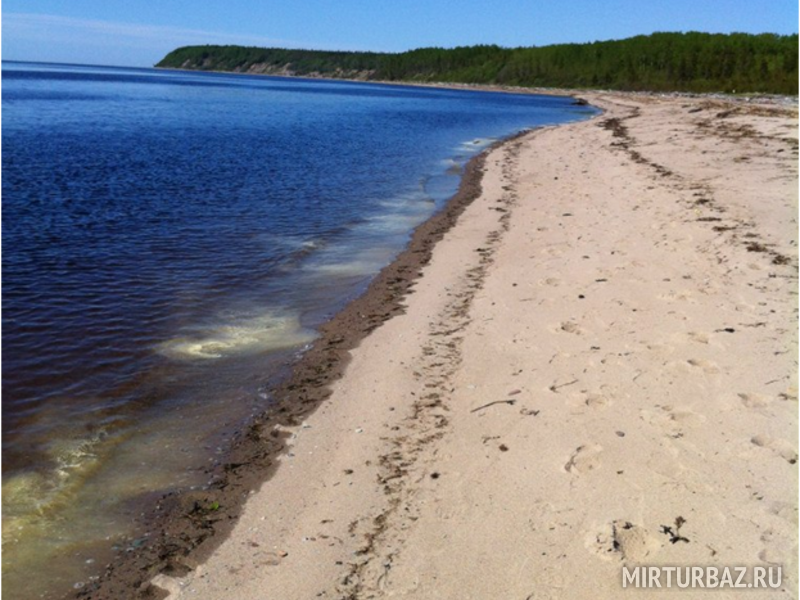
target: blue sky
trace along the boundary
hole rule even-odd
[[[2,8],[2,59],[135,66],[151,66],[177,46],[193,44],[234,44],[318,49],[398,51],[427,46],[449,47],[492,42],[504,46],[539,46],[557,43],[617,39],[656,31],[765,32],[785,34],[798,32],[798,1],[794,0],[404,0],[163,0],[138,2],[119,0],[4,0]]]

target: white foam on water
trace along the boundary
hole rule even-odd
[[[328,278],[333,282],[357,278],[365,278],[375,275],[395,258],[406,244],[413,230],[431,216],[436,211],[436,200],[425,190],[432,176],[427,176],[420,181],[420,189],[376,201],[383,211],[354,224],[343,238],[327,246],[304,262],[298,271],[299,276],[318,286]]]
[[[461,161],[451,158],[444,160],[441,164],[445,170],[445,174],[450,175],[460,175],[463,171],[466,160],[461,160]]]
[[[430,176],[421,179],[419,183],[419,190],[414,192],[379,201],[377,205],[389,211],[393,211],[399,213],[423,211],[427,209],[431,200],[425,192],[425,183]]]
[[[313,279],[321,277],[335,279],[354,277],[365,277],[376,274],[395,257],[401,247],[383,246],[375,246],[366,248],[343,244],[339,246],[329,248],[327,252],[318,256],[317,260],[311,261],[303,266],[303,275]],[[385,229],[380,233],[385,236],[393,225],[384,224]],[[405,233],[406,229],[400,229],[395,232]],[[380,227],[379,223],[374,223],[376,228]],[[361,233],[367,233],[362,228]],[[355,243],[359,243],[358,239]]]
[[[318,275],[332,277],[356,277],[372,275],[380,271],[385,262],[365,257],[341,262],[333,262],[310,265],[304,270],[311,275]]]
[[[427,175],[420,180],[418,190],[379,201],[377,205],[385,210],[380,213],[369,217],[353,227],[352,231],[357,237],[360,233],[388,235],[408,234],[418,225],[431,216],[435,209],[435,201],[426,191],[427,185],[432,175]]]
[[[395,235],[409,233],[429,216],[432,208],[431,204],[426,204],[423,210],[416,212],[399,213],[385,214],[371,218],[359,226],[359,229],[367,233],[374,234]]]
[[[476,152],[482,150],[492,144],[496,140],[492,138],[476,138],[471,140],[463,142],[461,144],[458,148],[459,151],[467,151]]]
[[[271,248],[277,247],[295,251],[300,250],[312,250],[324,246],[324,241],[312,238],[301,238],[294,236],[281,235],[270,232],[262,232],[255,236],[258,241],[266,247]]]
[[[302,346],[316,338],[314,332],[301,326],[298,315],[276,311],[271,311],[255,317],[247,315],[239,316],[233,315],[222,322],[203,328],[196,333],[175,338],[160,345],[158,351],[168,357],[180,360],[211,360],[226,357]]]

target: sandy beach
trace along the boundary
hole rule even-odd
[[[311,367],[277,392],[314,411],[284,409],[251,431],[227,471],[248,473],[220,486],[230,496],[195,498],[190,522],[218,533],[162,555],[165,572],[138,585],[141,595],[178,599],[439,598],[477,599],[612,598],[646,592],[655,599],[673,592],[622,590],[622,566],[781,566],[783,578],[779,589],[751,590],[747,598],[797,598],[798,515],[797,300],[797,108],[696,97],[588,93],[581,96],[606,112],[590,121],[533,131],[501,144],[477,162],[454,212],[426,225],[424,249],[413,246],[362,304],[351,305],[309,363]],[[247,498],[238,519],[222,518],[209,502],[228,504],[233,497]],[[114,586],[83,592],[90,597],[113,597]],[[706,597],[708,590],[682,590],[682,597]]]

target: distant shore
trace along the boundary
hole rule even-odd
[[[183,69],[155,66],[155,69],[190,73],[209,72],[221,74],[263,77],[285,77],[295,79],[306,79],[316,81],[345,82],[413,87],[448,89],[523,94],[545,95],[580,98],[584,94],[606,93],[637,97],[664,97],[698,99],[712,99],[730,103],[763,104],[791,107],[798,107],[798,96],[762,93],[750,93],[732,94],[728,93],[662,92],[643,91],[635,92],[617,92],[610,90],[601,91],[590,89],[583,90],[566,88],[517,86],[497,84],[484,84],[441,82],[428,82],[385,80],[375,80],[344,78],[337,78],[307,74],[303,75],[268,73],[258,73],[215,70],[207,71],[195,69]]]
[[[714,97],[578,92],[606,113],[590,122],[537,130],[507,141],[469,163],[458,196],[417,231],[408,249],[376,278],[368,291],[324,327],[321,339],[274,396],[280,400],[274,411],[239,437],[213,491],[163,500],[154,543],[126,564],[113,568],[97,590],[83,590],[82,597],[110,598],[169,594],[171,598],[444,597],[617,597],[621,564],[784,564],[785,590],[796,594],[797,426],[796,285],[797,267],[797,112],[795,107]],[[673,542],[661,527],[689,541]]]
[[[184,46],[171,50],[156,66],[291,76],[333,77],[377,81],[445,81],[570,88],[588,87],[619,90],[677,90],[706,93],[716,91],[757,90],[773,93],[797,94],[797,35],[714,34],[693,31],[689,32],[658,32],[621,39],[531,47],[502,47],[491,43],[453,48],[431,47],[411,49],[403,52],[337,51],[207,44]]]

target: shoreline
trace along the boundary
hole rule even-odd
[[[232,434],[273,401],[266,392],[285,375],[313,337],[310,332],[366,288],[373,276],[404,247],[414,226],[442,207],[457,190],[465,162],[494,140],[526,126],[531,102],[513,102],[510,113],[482,128],[485,117],[455,123],[442,106],[444,120],[453,125],[439,135],[427,137],[425,127],[408,112],[410,127],[390,127],[396,136],[388,149],[419,175],[404,183],[402,169],[393,176],[370,178],[370,171],[381,172],[382,153],[373,156],[374,166],[362,165],[356,176],[364,184],[356,195],[367,199],[372,207],[367,215],[349,195],[333,192],[353,179],[344,160],[330,159],[340,166],[324,178],[298,182],[298,190],[321,185],[319,196],[304,196],[316,204],[322,196],[345,204],[341,215],[319,215],[297,235],[249,234],[246,222],[236,244],[226,246],[235,268],[225,277],[240,287],[227,293],[212,276],[197,297],[198,282],[191,278],[181,285],[188,272],[175,265],[167,271],[151,270],[154,277],[193,291],[171,296],[166,285],[166,303],[157,302],[158,288],[152,299],[170,323],[149,320],[119,343],[133,347],[148,339],[138,372],[106,395],[102,377],[95,379],[99,393],[83,393],[86,402],[101,405],[119,396],[110,412],[123,418],[107,419],[94,410],[78,421],[62,424],[55,411],[37,413],[36,423],[41,439],[56,430],[57,444],[28,435],[24,446],[41,447],[45,460],[35,474],[9,477],[9,505],[15,510],[9,522],[8,586],[28,595],[62,594],[92,582],[105,565],[147,542],[143,534],[125,528],[132,516],[151,509],[168,490],[202,488],[208,484],[207,467],[223,458]],[[238,243],[248,247],[245,258],[257,260],[261,276],[253,280],[246,265],[231,254]],[[259,352],[290,338],[296,342],[284,361]],[[40,72],[44,78],[58,77],[58,71],[75,71],[43,65],[16,65],[19,72]],[[458,105],[494,105],[506,102],[461,94]],[[278,156],[268,164],[285,164],[290,173],[307,180],[292,159]],[[563,111],[569,100],[549,103],[568,119],[588,112],[580,109]],[[53,572],[48,578],[30,580],[26,574],[47,564]],[[235,101],[235,81],[224,84],[234,93],[220,95],[219,102]],[[256,197],[258,190],[235,182],[229,184],[248,192],[242,198]],[[203,136],[214,137],[215,127],[199,124]],[[78,78],[91,78],[91,68],[75,70]],[[410,105],[426,102],[424,95],[411,94]],[[271,85],[253,80],[246,87],[269,89]],[[113,519],[113,524],[96,530],[91,524]],[[66,476],[58,467],[64,459],[70,462]],[[158,73],[141,73],[147,81],[159,79]],[[161,411],[162,398],[177,410]],[[413,152],[417,138],[424,147],[418,156]],[[141,129],[143,140],[159,130]],[[336,118],[336,124],[356,133],[360,127],[351,128]],[[43,514],[39,503],[36,497],[50,502]],[[87,353],[76,353],[76,364],[87,359]],[[289,210],[293,203],[279,202],[280,211]],[[272,215],[272,204],[256,203]],[[91,454],[84,455],[84,439],[91,445]],[[19,378],[34,380],[26,368]],[[378,94],[390,103],[396,94]],[[124,69],[109,76],[125,78]],[[81,449],[77,459],[73,459],[73,447]],[[48,361],[37,361],[45,372]],[[149,235],[158,236],[158,223]],[[40,481],[49,488],[39,493]],[[286,229],[296,230],[289,218]],[[69,440],[61,444],[61,430]],[[150,261],[140,267],[152,270]],[[221,151],[232,148],[222,142]],[[205,158],[214,163],[214,153]]]
[[[455,394],[471,400],[471,413],[477,411],[479,425],[496,418],[494,409],[485,410],[485,403],[508,396],[502,403],[523,403],[523,412],[513,411],[514,417],[501,417],[506,425],[494,426],[499,436],[484,434],[478,448],[485,447],[494,470],[481,476],[503,478],[509,470],[498,457],[514,457],[513,451],[520,446],[549,460],[552,449],[521,438],[508,443],[505,436],[523,426],[518,422],[537,418],[540,411],[545,415],[553,408],[546,402],[542,405],[539,395],[547,393],[546,386],[529,397],[526,389],[537,387],[532,380],[522,386],[521,381],[534,376],[514,372],[520,379],[503,384],[508,390],[496,389],[484,398],[473,397],[472,389],[481,387],[461,365],[466,364],[484,376],[487,384],[496,384],[494,372],[485,371],[482,361],[496,369],[519,361],[521,357],[509,343],[493,346],[485,340],[495,339],[493,331],[475,323],[508,320],[508,315],[496,315],[495,303],[505,306],[518,292],[518,283],[528,292],[542,293],[544,301],[554,301],[565,283],[556,283],[568,264],[554,270],[533,273],[546,284],[533,286],[516,278],[512,287],[507,279],[502,288],[491,287],[489,276],[511,266],[505,238],[515,236],[523,180],[535,180],[538,187],[581,210],[575,199],[591,190],[578,184],[574,172],[580,173],[581,164],[556,165],[557,155],[539,155],[553,174],[564,168],[573,171],[572,180],[561,175],[554,177],[558,183],[536,179],[540,175],[529,172],[521,179],[520,152],[529,152],[545,137],[568,141],[576,130],[595,139],[601,129],[604,148],[623,164],[639,194],[647,195],[649,188],[642,181],[658,189],[668,201],[680,187],[680,199],[689,194],[690,214],[702,214],[691,227],[699,230],[689,236],[691,250],[695,248],[692,237],[713,229],[713,240],[702,239],[719,256],[723,243],[714,240],[740,235],[727,233],[743,227],[744,239],[736,238],[737,246],[747,245],[747,257],[762,258],[777,268],[796,270],[796,247],[774,239],[773,232],[760,223],[749,226],[743,216],[739,225],[728,224],[736,206],[722,205],[707,189],[678,173],[673,164],[676,160],[658,136],[643,144],[637,131],[632,133],[630,125],[660,100],[631,95],[590,93],[585,95],[604,106],[608,112],[586,122],[536,130],[507,140],[470,162],[458,194],[441,212],[419,227],[408,249],[399,258],[376,277],[366,294],[349,305],[322,330],[323,337],[303,358],[304,367],[274,393],[275,397],[287,396],[274,412],[284,422],[276,428],[277,418],[257,423],[235,442],[225,478],[218,480],[216,492],[169,498],[162,503],[164,511],[186,515],[179,521],[168,519],[159,535],[164,552],[154,548],[145,549],[139,559],[143,562],[126,573],[116,569],[99,590],[85,590],[78,596],[93,598],[129,596],[133,587],[143,596],[183,598],[183,594],[208,586],[200,597],[225,597],[229,586],[250,594],[260,584],[305,598],[292,585],[298,585],[298,573],[307,573],[311,582],[305,592],[322,589],[355,598],[368,593],[382,594],[385,588],[390,566],[392,570],[390,589],[405,590],[403,596],[439,588],[419,588],[417,572],[430,572],[436,564],[443,575],[441,591],[468,586],[472,572],[464,573],[463,569],[471,557],[449,560],[442,559],[441,548],[415,522],[427,523],[430,531],[455,537],[467,535],[466,546],[475,550],[471,533],[483,532],[484,540],[493,540],[493,535],[479,524],[469,506],[442,491],[439,499],[438,482],[457,475],[459,494],[468,494],[469,486],[488,494],[504,486],[488,487],[469,475],[471,467],[455,460],[468,446],[468,440],[458,435],[465,429],[477,435],[463,408],[444,398]],[[697,436],[696,425],[709,419],[698,407],[679,406],[679,410],[663,415],[651,407],[637,407],[638,416],[618,415],[616,438],[632,439],[642,448],[647,447],[638,420],[645,420],[648,426],[663,428],[669,436]],[[590,391],[573,398],[573,367],[555,369],[549,392],[570,397],[562,417],[579,418],[588,407],[603,409],[592,418],[601,420],[607,407],[623,404],[626,394],[622,383],[605,384],[619,389],[615,393]],[[560,440],[551,440],[564,472],[572,476],[572,489],[579,489],[602,471],[600,458],[604,446],[615,460],[623,460],[613,454],[613,441],[587,442],[570,451],[559,447]],[[601,526],[593,534],[599,547],[603,539],[614,547],[621,546],[625,560],[636,560],[655,552],[660,543],[652,523],[643,524],[642,514],[629,517],[633,532],[630,541],[612,527],[608,532]],[[562,322],[556,333],[566,346],[549,360],[567,363],[580,352],[571,349],[574,341],[589,336],[609,319],[608,309],[602,305],[597,307],[591,325],[582,324],[571,318]],[[766,465],[769,473],[796,459],[796,441],[786,441],[786,428],[772,424],[772,437],[753,436],[755,447],[773,450],[779,462]],[[662,244],[675,252],[680,242],[666,215],[671,214],[665,205],[649,215],[659,217],[644,226],[658,229]],[[688,364],[704,372],[704,380],[693,383],[711,393],[718,385],[714,376],[727,372],[720,365],[721,359],[715,355],[716,362],[706,358],[689,360]],[[254,498],[263,504],[267,486],[257,493],[258,485],[278,474],[282,488],[274,490],[276,503],[276,523],[271,523],[271,509],[259,518],[248,514],[258,510]],[[763,415],[767,410],[784,410],[788,398],[776,403],[762,393],[741,392],[747,397],[739,402]],[[501,329],[501,337],[521,343],[531,339],[514,330],[542,327],[549,331],[550,323],[534,316],[519,315],[526,327],[517,323],[513,329]],[[676,100],[663,104],[683,114],[704,115],[720,107],[702,98],[678,111]],[[719,135],[734,139],[754,137],[744,125],[724,123]],[[550,219],[557,219],[562,228],[579,213],[559,205],[552,208]],[[304,444],[311,444],[318,456],[321,450],[331,465],[320,465],[299,453]],[[702,333],[706,339],[699,348],[706,352],[725,347],[717,338],[726,335]],[[658,472],[694,472],[700,466],[676,466],[663,457]],[[241,521],[234,523],[227,502],[247,500]],[[543,252],[556,265],[568,242],[559,242]],[[713,399],[725,414],[734,414],[735,400],[720,396]],[[477,345],[487,345],[498,355],[469,360]],[[347,496],[340,502],[332,487],[359,488],[358,497]],[[665,356],[675,352],[677,341],[671,340],[652,345]],[[156,569],[140,570],[154,555],[164,572],[149,583]],[[413,548],[422,549],[423,556],[432,549],[431,565],[415,562]],[[678,369],[679,377],[691,379],[693,370],[673,360],[669,369]],[[299,542],[293,534],[316,522],[324,536],[311,530]],[[566,438],[571,434],[556,420],[549,425],[555,435]],[[774,524],[772,537],[785,546],[786,532]],[[493,513],[478,513],[501,529],[509,525],[508,521],[496,521]],[[351,407],[347,402],[322,403],[331,394],[353,399]],[[552,518],[552,508],[532,517],[532,523]],[[564,500],[556,492],[551,500],[536,500],[556,507]],[[545,562],[542,568],[532,570],[531,577],[552,568],[546,559],[528,558]],[[329,520],[320,516],[329,512],[336,517],[330,520],[335,532],[319,526]],[[328,545],[330,549],[310,549],[323,539],[339,541]],[[539,582],[558,590],[558,573],[551,573],[554,579]],[[516,546],[512,543],[510,548],[494,547],[495,557],[500,558]],[[791,560],[784,550],[763,554],[774,561],[778,555]],[[431,254],[433,246],[441,236],[450,240]],[[269,532],[259,534],[241,532],[259,530],[266,518]],[[234,546],[249,556],[254,556],[252,565],[235,552]],[[496,587],[507,576],[498,568],[499,578],[489,579]],[[659,546],[660,551],[680,564],[682,559]],[[204,538],[210,526],[217,530],[212,542]],[[488,213],[494,221],[481,222],[477,212]],[[498,446],[501,455],[489,454],[489,442]],[[436,526],[436,518],[451,522],[448,529]],[[635,287],[629,289],[635,298],[648,289]],[[468,222],[451,229],[461,213]],[[559,578],[576,574],[565,565]],[[627,322],[635,317],[615,313],[617,319]],[[667,302],[687,301],[678,295],[667,297]],[[597,178],[596,168],[587,165],[585,172]],[[592,571],[600,578],[603,571],[592,562]],[[592,231],[584,226],[581,237],[592,237]],[[588,421],[580,426],[590,432],[595,425]],[[197,535],[192,542],[178,541],[187,535]],[[511,474],[523,466],[512,460]],[[466,527],[466,531],[451,529],[456,522]],[[482,504],[475,491],[472,497],[476,507]],[[686,515],[694,528],[698,517]],[[359,436],[357,441],[349,440],[348,431]],[[582,290],[581,300],[595,295]],[[450,213],[458,198],[458,214]],[[529,226],[537,232],[539,223],[531,221]],[[296,467],[300,473],[300,480],[290,472]],[[625,471],[640,468],[634,461]],[[570,510],[580,512],[586,507],[577,505]],[[303,482],[304,473],[316,482]],[[642,205],[631,205],[628,210],[640,210]],[[289,405],[295,403],[300,412],[293,412]],[[425,504],[438,507],[432,514]],[[694,292],[694,304],[703,299]],[[352,464],[354,468],[339,469],[343,464]],[[286,468],[276,470],[278,459]],[[484,557],[486,561],[496,564],[496,558]],[[487,200],[487,185],[494,197]],[[564,339],[564,331],[576,337]],[[414,515],[410,522],[403,511]],[[299,464],[309,464],[309,470],[301,468]],[[605,220],[595,223],[603,229]],[[727,327],[741,332],[741,326]],[[597,347],[611,343],[604,339]],[[588,364],[595,365],[596,359],[591,357]],[[313,420],[303,421],[313,412]],[[327,558],[320,563],[317,554]],[[737,420],[731,427],[742,427]],[[796,407],[796,383],[793,402]],[[796,492],[796,468],[793,483]],[[717,122],[703,127],[717,127]],[[322,510],[329,503],[334,508]],[[529,306],[521,305],[526,314]],[[793,415],[796,430],[796,408]],[[698,486],[693,479],[688,485]],[[411,295],[404,295],[412,286]],[[746,294],[737,287],[737,294]],[[298,497],[297,490],[306,490]],[[517,539],[510,530],[510,539]],[[281,539],[274,538],[279,530]],[[417,356],[421,348],[424,356]]]
[[[156,530],[158,538],[117,563],[108,565],[100,579],[78,591],[75,598],[114,599],[129,594],[133,588],[150,597],[149,580],[159,573],[182,573],[187,555],[194,564],[202,563],[227,539],[247,499],[241,492],[268,483],[279,466],[278,460],[287,450],[291,436],[291,429],[320,407],[331,394],[330,384],[341,378],[350,360],[350,351],[382,323],[403,312],[403,303],[415,282],[421,275],[420,269],[429,261],[436,244],[454,225],[467,206],[480,195],[482,174],[486,157],[492,150],[511,142],[531,131],[526,130],[494,143],[471,159],[464,168],[457,193],[435,214],[415,228],[405,249],[375,276],[363,293],[351,301],[319,328],[319,336],[294,364],[288,368],[289,374],[268,391],[275,402],[234,436],[220,466],[207,471],[212,480],[209,491],[171,492],[160,498],[149,514],[144,514],[136,521],[151,540]]]
[[[729,103],[764,103],[797,108],[800,97],[757,92],[732,94],[724,92],[667,92],[608,90],[599,90],[592,88],[582,88],[578,89],[516,86],[497,84],[481,84],[450,82],[429,82],[390,80],[353,79],[305,75],[293,75],[285,74],[189,69],[152,66],[153,70],[170,71],[185,73],[208,73],[262,77],[271,77],[315,81],[342,82],[396,86],[448,89],[454,90],[537,95],[580,98],[582,94],[615,94],[636,97],[663,97],[718,100]]]

